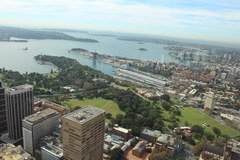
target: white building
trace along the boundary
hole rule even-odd
[[[23,133],[24,149],[29,153],[33,155],[35,154],[35,149],[40,148],[40,144],[41,138],[48,135],[58,128],[59,124],[59,113],[56,111],[52,109],[47,109],[37,113],[24,118],[23,123]]]

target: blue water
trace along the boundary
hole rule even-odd
[[[144,60],[156,61],[165,62],[177,62],[168,55],[168,51],[163,49],[164,45],[148,43],[140,44],[136,42],[125,41],[119,40],[114,37],[108,37],[96,36],[90,35],[86,33],[66,33],[76,37],[97,39],[100,43],[91,43],[71,41],[61,40],[32,40],[30,39],[28,43],[8,42],[0,42],[0,68],[4,67],[7,69],[15,70],[22,73],[29,72],[49,73],[54,67],[46,65],[40,65],[32,58],[39,54],[53,55],[58,56],[63,56],[73,58],[79,61],[82,65],[87,65],[93,68],[101,71],[112,76],[114,68],[110,65],[98,62],[88,59],[88,57],[82,55],[74,54],[67,52],[72,48],[81,48],[86,49],[90,51],[95,51],[101,54],[106,54],[124,57],[133,58]],[[139,51],[138,48],[146,48],[148,51]],[[21,50],[28,47],[28,51]]]

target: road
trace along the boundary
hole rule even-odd
[[[51,97],[66,96],[73,96],[85,94],[89,93],[100,92],[110,89],[108,88],[102,88],[104,89],[99,89],[86,91],[82,91],[71,93],[60,93],[49,95],[35,95],[36,98],[46,98]]]

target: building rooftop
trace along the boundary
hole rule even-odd
[[[52,155],[56,155],[54,156],[61,158],[63,155],[63,146],[61,142],[59,137],[47,136],[46,136],[42,138],[41,141],[42,147],[41,145],[41,150],[43,150],[52,154]]]
[[[58,104],[48,101],[44,100],[42,103],[42,105],[46,106],[50,108],[51,106],[52,109],[56,109],[60,111],[63,111],[68,109],[68,108]]]
[[[155,130],[153,131],[145,128],[141,133],[142,134],[149,135],[149,136],[158,138],[161,134],[161,132],[157,130]]]
[[[5,89],[6,92],[13,93],[21,91],[24,91],[33,89],[33,86],[26,84],[24,85],[22,85],[10,88]]]
[[[147,143],[145,141],[141,141],[137,143],[137,145],[132,149],[138,152],[141,152],[147,145]]]
[[[231,148],[232,152],[234,152],[240,155],[240,142],[239,142],[235,140],[229,140],[227,143],[227,147],[230,148]]]
[[[127,134],[127,132],[128,134],[130,130],[122,127],[120,127],[118,126],[113,128],[116,130]]]
[[[159,142],[170,145],[174,145],[176,140],[177,139],[172,137],[174,136],[167,134],[162,134],[159,138],[158,136],[157,142]]]
[[[0,144],[0,159],[7,160],[28,160],[32,159],[30,154],[29,154],[25,151],[24,150],[21,146],[16,146],[12,144]]]
[[[83,107],[77,110],[67,114],[68,115],[63,116],[64,118],[75,121],[75,122],[83,124],[84,123],[87,121],[88,121],[95,117],[104,113],[105,113],[105,110],[101,109],[91,106],[86,106],[84,107]]]
[[[214,93],[213,92],[210,92],[206,93],[206,98],[208,98],[213,99],[214,97]]]
[[[224,154],[224,149],[217,146],[209,145],[211,144],[206,144],[204,147],[204,152],[213,153],[217,154],[218,155],[223,156]]]
[[[49,117],[60,114],[58,112],[54,110],[49,108],[50,109],[48,109],[41,111],[38,112],[29,116],[24,118],[24,121],[32,123],[36,123],[43,120],[48,118]]]

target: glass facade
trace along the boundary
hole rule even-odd
[[[4,87],[3,89],[2,84],[0,81],[0,134],[7,130],[7,126],[6,113],[5,98],[4,91]]]

